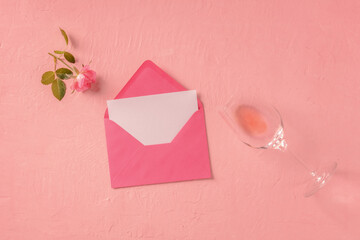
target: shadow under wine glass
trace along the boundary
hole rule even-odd
[[[337,166],[337,162],[331,162],[321,166],[316,170],[311,169],[306,165],[302,159],[297,156],[290,150],[284,137],[284,126],[280,112],[274,107],[255,100],[246,101],[239,99],[231,98],[229,102],[224,107],[220,113],[224,119],[233,130],[242,142],[248,146],[257,149],[273,149],[283,152],[287,151],[298,162],[305,168],[309,175],[309,179],[306,186],[304,194],[305,197],[309,197],[316,193],[320,189],[329,181]]]

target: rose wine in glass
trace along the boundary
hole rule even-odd
[[[279,111],[274,107],[255,100],[246,101],[239,99],[232,98],[224,107],[221,112],[221,115],[243,143],[250,147],[258,149],[271,149],[278,150],[282,152],[289,152],[298,163],[308,172],[309,178],[305,188],[304,196],[307,197],[311,196],[324,186],[329,181],[337,166],[337,162],[330,162],[318,168],[317,170],[311,169],[307,166],[301,158],[288,149],[288,146],[284,136],[284,125]]]

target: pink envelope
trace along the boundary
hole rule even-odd
[[[106,136],[111,182],[111,186],[114,188],[171,182],[190,180],[211,178],[211,172],[206,131],[203,104],[198,100],[198,105],[199,109],[194,113],[170,143],[145,146],[116,123],[109,119],[108,109],[104,117]],[[125,86],[114,99],[118,99],[173,92],[185,91],[186,89],[168,75],[162,70],[150,61],[145,61]]]

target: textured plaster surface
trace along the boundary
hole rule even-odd
[[[360,44],[360,2],[356,0],[339,1],[331,0],[208,1],[202,0],[169,1],[165,0],[90,1],[0,0],[0,239],[31,240],[66,239],[70,240],[131,239],[171,239],[192,240],[233,239],[360,240],[360,109]],[[111,189],[108,168],[103,119],[107,99],[113,98],[145,59],[151,59],[187,88],[197,90],[205,109],[213,179],[118,189]],[[219,109],[231,96],[239,94],[263,99],[275,105],[282,112],[289,144],[308,164],[315,167],[323,161],[338,160],[338,171],[332,182],[314,197],[306,199],[301,196],[306,173],[289,155],[273,152],[257,152],[240,143],[218,114]],[[40,84],[41,73],[52,69],[52,60],[46,52],[65,46],[57,26],[67,29],[71,40],[70,49],[82,64],[92,59],[91,66],[98,72],[98,83],[95,90],[80,94],[67,94],[61,103],[51,95],[50,88]]]

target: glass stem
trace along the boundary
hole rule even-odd
[[[288,151],[296,161],[306,169],[312,177],[315,177],[316,175],[316,171],[310,169],[304,161],[288,148],[288,146],[287,142],[284,137],[284,130],[282,126],[281,126],[275,134],[272,140],[268,145],[270,148],[284,152],[284,151]]]
[[[303,158],[298,157],[294,152],[292,152],[288,147],[287,150],[294,159],[307,170],[310,174],[310,175],[314,177],[316,174],[316,172],[309,168],[302,159]]]

